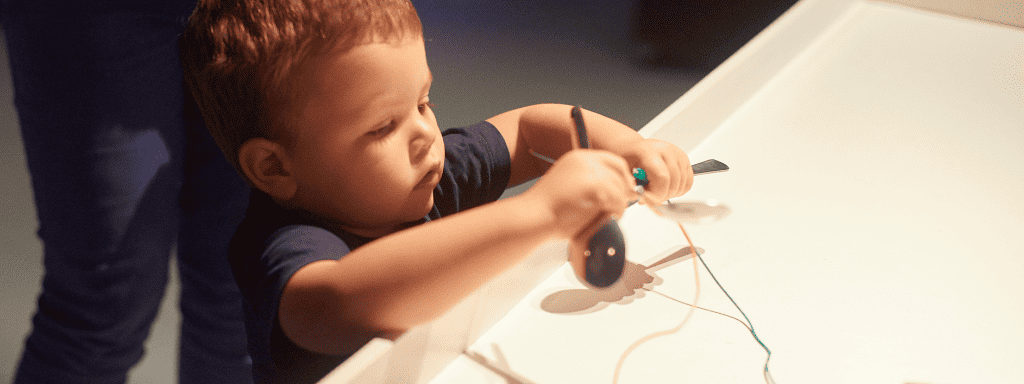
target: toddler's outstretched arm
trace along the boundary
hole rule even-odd
[[[279,306],[279,321],[286,335],[297,344],[312,351],[339,354],[353,351],[372,336],[397,333],[440,316],[476,289],[523,258],[532,249],[546,240],[571,236],[598,217],[621,213],[634,196],[634,182],[626,162],[620,157],[605,151],[587,150],[564,155],[547,173],[549,177],[520,195],[481,206],[388,235],[358,248],[340,259],[314,262],[300,269],[287,283]]]
[[[592,149],[572,150],[576,135],[568,105],[541,104],[515,110],[487,119],[502,132],[512,156],[512,185],[544,175],[532,188],[521,194],[382,237],[355,250],[340,259],[315,262],[299,270],[286,285],[279,308],[280,324],[289,338],[306,349],[324,353],[352,352],[368,337],[400,332],[440,316],[483,284],[522,259],[534,247],[552,238],[568,238],[608,215],[620,215],[635,196],[631,167],[643,167],[653,179],[647,191],[658,199],[678,196],[689,190],[693,177],[686,154],[673,145],[655,140],[645,140],[633,130],[613,120],[588,111],[584,112]],[[530,150],[558,160],[552,166],[530,155]],[[363,334],[366,338],[351,339],[352,334]]]

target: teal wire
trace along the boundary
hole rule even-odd
[[[755,339],[762,347],[766,351],[768,356],[765,363],[764,370],[767,376],[766,379],[770,376],[768,365],[771,355],[769,348],[761,341],[754,330],[754,326],[750,320],[733,298],[729,294],[711,271],[699,253],[695,253],[705,269],[719,287],[721,291],[725,294],[738,310],[750,326],[750,332]],[[774,379],[769,381],[774,382]]]

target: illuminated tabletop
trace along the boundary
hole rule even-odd
[[[714,157],[731,166],[730,172],[698,177],[690,193],[673,201],[694,213],[685,226],[714,274],[749,317],[760,339],[771,349],[770,371],[777,383],[1024,383],[1024,159],[1024,29],[877,1],[802,1],[648,125],[640,133],[681,145],[695,162]],[[458,332],[465,345],[452,345],[440,372],[415,376],[417,383],[611,383],[619,367],[618,383],[762,383],[766,353],[739,320],[743,318],[701,265],[699,306],[722,314],[697,309],[680,331],[638,344],[645,337],[677,327],[690,309],[695,291],[694,261],[678,228],[640,205],[629,208],[621,221],[628,252],[627,276],[620,285],[604,291],[586,291],[565,263],[548,268],[555,272],[532,277],[520,301],[490,310],[485,298],[464,305],[500,314],[494,321],[464,320],[467,332],[435,327],[431,333]],[[551,244],[538,253],[564,253],[564,244]],[[392,356],[387,380],[395,381],[396,359]],[[415,363],[422,368],[430,358],[421,358]]]

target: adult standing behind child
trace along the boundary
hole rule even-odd
[[[309,383],[317,381],[372,338],[394,336],[418,324],[432,320],[546,240],[570,237],[608,215],[620,215],[635,195],[631,167],[645,168],[651,179],[647,194],[658,201],[686,193],[693,182],[687,154],[670,143],[644,139],[627,126],[585,110],[592,150],[571,150],[576,136],[568,105],[541,104],[513,110],[467,127],[439,130],[429,98],[432,77],[425,55],[421,26],[414,7],[406,0],[244,0],[231,1],[201,0],[182,39],[186,77],[218,146],[253,187],[250,206],[229,250],[232,267],[245,300],[246,322],[256,383]],[[512,198],[496,201],[505,188],[543,175],[531,189]],[[530,155],[530,150],[558,160],[552,166]]]
[[[128,370],[144,356],[143,345],[164,296],[171,250],[175,245],[181,285],[180,307],[182,316],[178,380],[183,383],[241,383],[251,381],[251,365],[247,356],[241,299],[226,259],[227,244],[243,214],[249,189],[213,143],[184,87],[177,42],[195,0],[156,0],[142,1],[0,0],[19,120],[29,169],[44,251],[44,275],[36,313],[13,382],[18,383],[124,383]]]

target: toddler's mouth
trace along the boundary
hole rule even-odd
[[[419,189],[427,187],[432,187],[439,181],[440,177],[440,172],[436,170],[431,170],[426,174],[414,188],[415,189]]]

